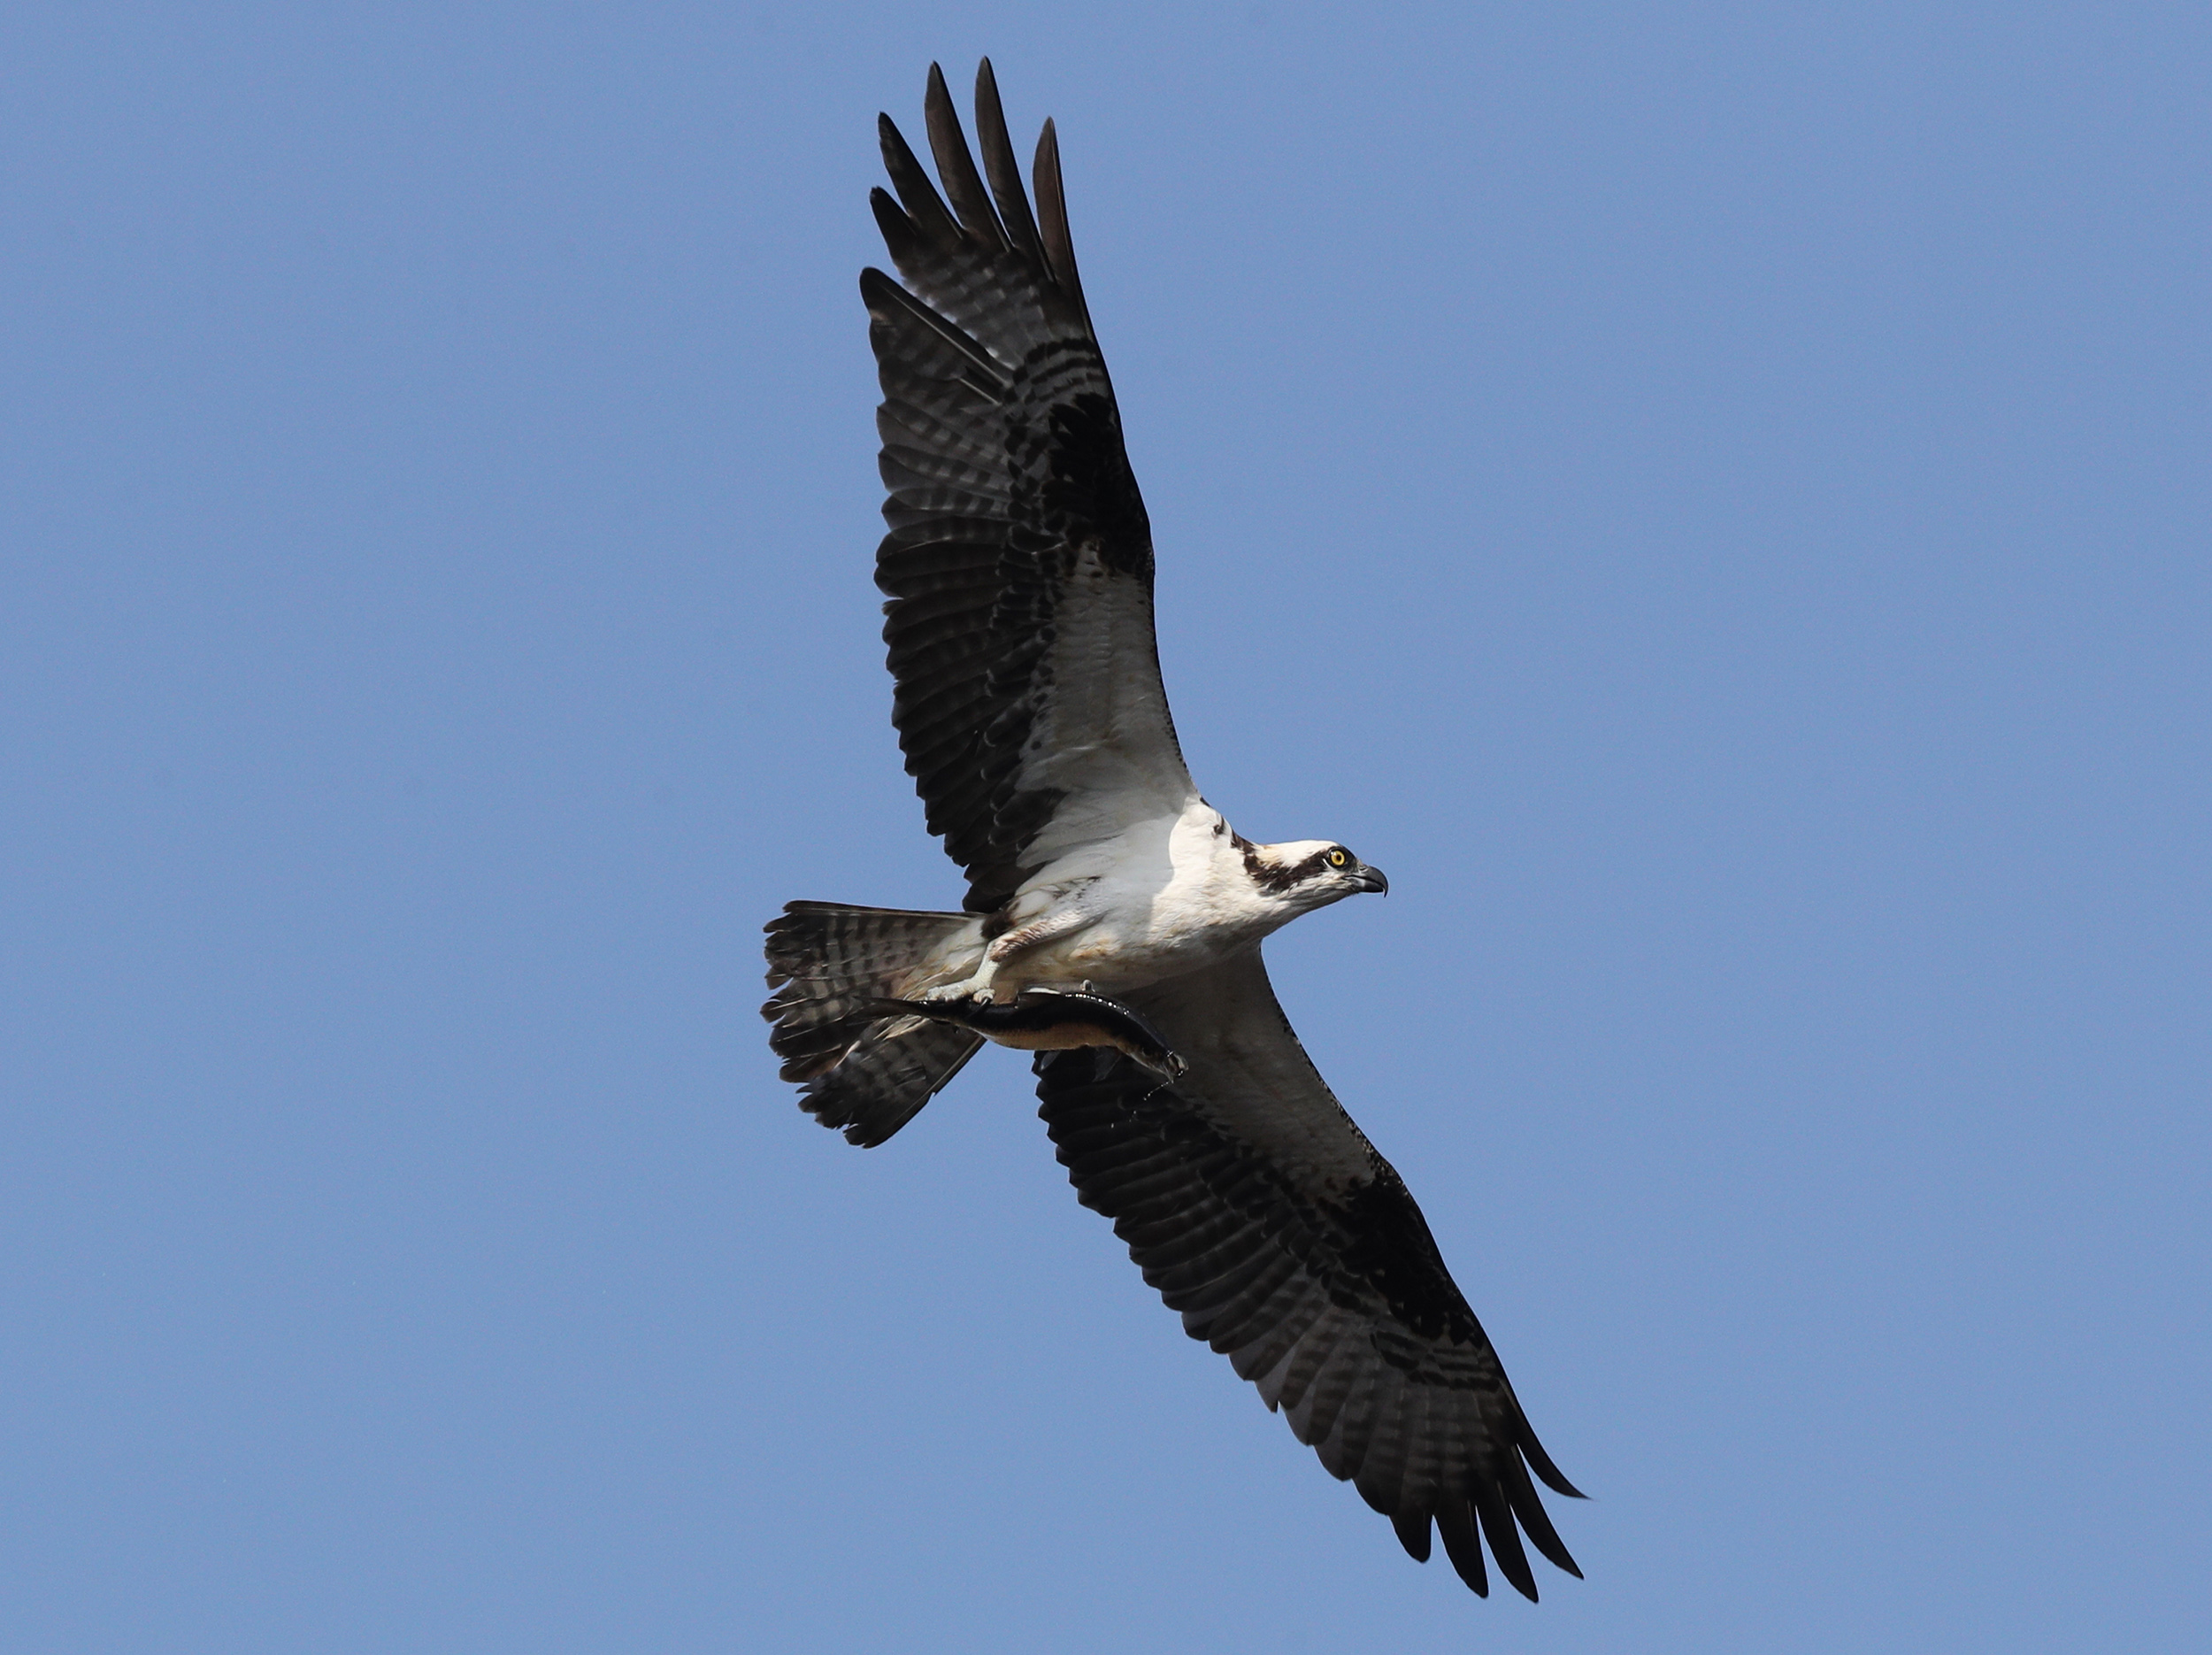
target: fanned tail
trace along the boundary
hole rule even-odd
[[[956,1026],[909,1015],[883,1016],[882,1001],[910,998],[933,984],[964,974],[980,951],[980,921],[972,914],[879,909],[795,901],[766,927],[767,984],[776,991],[761,1010],[773,1025],[770,1045],[783,1060],[782,1079],[804,1083],[801,1106],[856,1145],[872,1148],[893,1136],[964,1065],[983,1043],[981,1037]]]

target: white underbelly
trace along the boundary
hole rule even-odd
[[[1254,945],[1276,926],[1273,913],[1239,912],[1235,899],[1249,888],[1239,867],[1237,883],[1229,886],[1207,866],[1160,885],[1099,879],[1067,899],[1083,916],[1083,924],[1009,959],[1000,970],[999,981],[1012,987],[1089,981],[1102,992],[1132,989],[1206,967]],[[1052,911],[1047,909],[1039,921],[1049,925]]]

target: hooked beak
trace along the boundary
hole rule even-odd
[[[1387,895],[1389,887],[1387,879],[1380,871],[1370,866],[1363,865],[1358,876],[1359,889],[1363,893],[1369,892]]]

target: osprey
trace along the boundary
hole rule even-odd
[[[1034,158],[1033,217],[987,59],[977,76],[978,169],[939,69],[929,72],[926,121],[943,196],[887,116],[879,119],[882,154],[898,198],[875,189],[871,203],[900,279],[870,267],[860,276],[884,397],[878,414],[888,531],[877,554],[900,742],[933,832],[969,880],[963,912],[910,912],[795,902],[767,927],[772,1044],[815,1118],[865,1147],[896,1133],[989,1040],[1035,1051],[1041,1116],[1081,1202],[1105,1215],[1188,1333],[1224,1354],[1337,1478],[1351,1480],[1416,1559],[1427,1560],[1433,1529],[1466,1585],[1487,1595],[1481,1536],[1504,1578],[1532,1600],[1538,1591],[1521,1538],[1578,1577],[1531,1480],[1579,1497],[1546,1454],[1403,1182],[1343,1110],[1302,1050],[1271,990],[1260,945],[1292,919],[1387,881],[1335,842],[1250,843],[1199,794],[1181,757],[1157,666],[1150,532],[1071,252],[1054,126],[1045,123]]]

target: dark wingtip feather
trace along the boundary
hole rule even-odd
[[[883,160],[899,199],[918,230],[925,236],[946,247],[957,243],[961,238],[959,227],[918,158],[887,114],[879,114],[879,138]]]
[[[1448,1497],[1435,1514],[1436,1528],[1444,1543],[1448,1557],[1463,1582],[1478,1595],[1486,1598],[1489,1590],[1487,1573],[1472,1513],[1464,1501]]]
[[[964,229],[995,250],[1004,250],[1009,245],[1000,219],[976,166],[940,67],[932,64],[926,99],[926,125],[943,188]]]
[[[1008,237],[1017,248],[1034,258],[1042,258],[1038,233],[1022,183],[1018,165],[1009,135],[1000,96],[990,60],[986,57],[979,65],[976,86],[977,135],[983,150],[984,167]]]
[[[1472,1504],[1500,1572],[1528,1601],[1539,1601],[1539,1593],[1515,1518],[1502,1490],[1478,1474],[1472,1492]]]
[[[1076,264],[1067,216],[1055,122],[1048,118],[1041,133],[1033,168],[1033,173],[1045,261],[1055,281],[1088,318]]]
[[[1523,1456],[1539,1478],[1549,1488],[1563,1497],[1582,1499],[1589,1497],[1570,1482],[1557,1468],[1533,1434],[1524,1422],[1518,1443]]]
[[[912,219],[889,194],[879,187],[870,190],[870,207],[895,264],[910,263],[922,241],[921,235]]]
[[[1532,1499],[1526,1505],[1516,1499],[1513,1508],[1530,1540],[1548,1560],[1563,1572],[1578,1579],[1583,1578],[1582,1572],[1557,1534],[1548,1515]]]
[[[1518,1455],[1507,1455],[1505,1461],[1505,1495],[1513,1513],[1539,1551],[1556,1566],[1577,1578],[1582,1578],[1581,1572],[1558,1535]]]
[[[1398,1539],[1404,1549],[1417,1562],[1426,1563],[1430,1559],[1432,1549],[1432,1522],[1428,1513],[1392,1513],[1391,1520]]]

